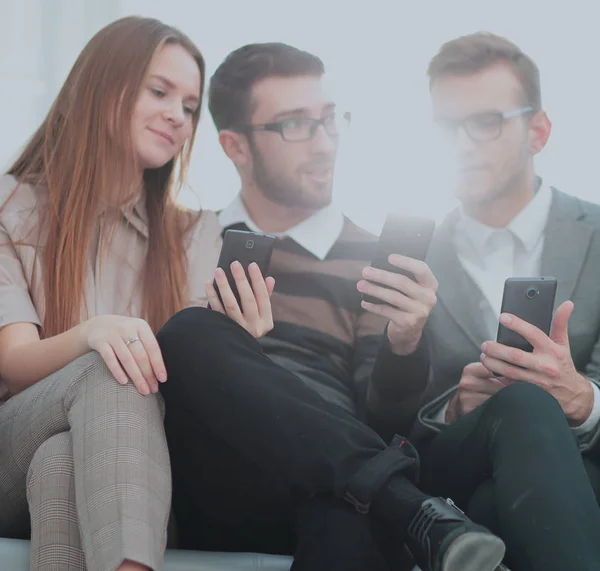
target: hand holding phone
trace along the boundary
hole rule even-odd
[[[363,295],[362,307],[372,313],[388,319],[387,335],[392,351],[399,355],[408,355],[415,351],[422,337],[423,329],[431,312],[437,301],[436,295],[438,284],[430,269],[423,261],[433,234],[435,223],[431,220],[419,218],[389,217],[386,223],[372,265],[363,271],[364,280],[358,281],[357,288]]]
[[[273,328],[273,320],[270,299],[275,283],[272,277],[264,277],[268,270],[275,239],[274,237],[256,233],[230,230],[226,232],[215,276],[215,281],[206,283],[206,291],[209,302],[209,308],[226,315],[243,327],[256,338],[260,338]]]
[[[501,310],[502,314],[512,314],[533,325],[546,335],[550,334],[557,284],[556,277],[539,277],[537,278],[510,278],[505,281]],[[500,322],[498,329],[497,342],[504,345],[520,349],[530,353],[534,347],[524,337],[504,326]]]
[[[564,301],[551,316],[555,292],[554,278],[543,278],[543,282],[550,281],[550,286],[541,285],[535,293],[536,285],[520,284],[510,286],[517,295],[513,299],[519,303],[507,302],[502,307],[508,311],[500,316],[501,325],[498,336],[502,342],[487,342],[483,344],[481,362],[488,370],[493,371],[499,376],[515,381],[531,383],[550,393],[559,403],[572,426],[579,426],[589,418],[594,404],[594,392],[590,381],[575,366],[571,353],[568,325],[574,308],[573,301]],[[523,294],[530,303],[539,297],[546,298],[535,310],[522,300]],[[549,293],[541,294],[548,287]]]
[[[274,245],[276,238],[270,235],[246,231],[232,230],[226,230],[217,266],[225,272],[229,285],[237,302],[241,306],[241,300],[237,285],[233,275],[231,267],[234,262],[239,262],[245,271],[248,278],[248,268],[253,262],[257,265],[263,277],[267,275]],[[221,293],[216,280],[213,284],[222,303]]]
[[[375,254],[371,263],[371,267],[383,271],[407,276],[414,280],[416,276],[411,272],[400,268],[389,261],[391,255],[398,255],[420,261],[425,259],[435,228],[435,221],[425,218],[394,215],[389,215],[386,219]],[[380,297],[369,295],[363,295],[363,300],[373,304],[379,304],[386,303]],[[379,282],[378,285],[390,289],[388,285]]]
[[[546,335],[550,333],[557,283],[554,277],[535,277],[533,278],[508,278],[505,282],[501,310],[501,314],[511,314],[537,328]],[[533,345],[521,335],[505,326],[500,321],[496,340],[498,344],[528,352],[533,352]],[[494,376],[501,376],[498,372],[493,371]]]

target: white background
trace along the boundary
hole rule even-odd
[[[549,146],[538,160],[538,171],[560,189],[596,202],[600,192],[598,177],[600,118],[600,35],[598,31],[600,4],[597,0],[575,0],[565,3],[532,0],[493,2],[481,0],[374,0],[352,3],[347,0],[31,0],[0,0],[0,166],[6,166],[42,119],[81,48],[96,30],[118,17],[134,14],[156,17],[183,30],[197,43],[206,58],[209,76],[229,51],[249,42],[284,41],[321,56],[341,106],[352,111],[352,129],[341,150],[336,179],[336,201],[358,223],[377,232],[388,210],[429,214],[439,219],[453,206],[444,164],[433,145],[425,71],[429,60],[443,42],[463,34],[485,29],[509,37],[536,60],[541,70],[544,105],[555,125]],[[205,112],[200,129],[189,181],[206,209],[224,207],[238,190],[238,177],[220,149],[210,117]]]

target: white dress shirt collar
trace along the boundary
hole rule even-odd
[[[274,234],[280,237],[287,237],[291,239],[320,260],[324,260],[339,237],[343,228],[344,220],[342,212],[332,204],[321,209],[311,216],[286,232],[279,234]],[[239,194],[231,204],[219,214],[219,223],[225,228],[234,224],[243,223],[252,231],[263,232],[254,222],[251,218]]]
[[[542,181],[539,189],[532,200],[509,223],[506,228],[521,242],[527,252],[531,253],[542,238],[548,219],[552,201],[552,192],[549,186]],[[470,217],[460,208],[461,215],[456,228],[457,232],[467,239],[470,245],[476,251],[479,258],[484,259],[486,255],[486,245],[493,234],[503,230],[486,225]]]
[[[542,183],[538,191],[534,197],[526,206],[523,210],[514,217],[508,225],[513,234],[518,237],[528,253],[533,251],[543,235],[548,219],[552,202],[552,192],[549,186]]]

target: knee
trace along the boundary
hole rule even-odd
[[[28,470],[26,480],[27,498],[30,505],[38,504],[42,501],[44,492],[52,491],[53,494],[62,490],[68,495],[74,484],[74,465],[70,432],[62,432],[51,437],[44,441],[37,450],[33,457]]]
[[[525,382],[516,382],[504,388],[495,395],[494,399],[501,406],[508,406],[513,409],[521,407],[529,410],[533,407],[541,406],[552,407],[560,407],[557,400],[548,392],[536,385]]]
[[[227,352],[227,346],[240,340],[241,337],[251,337],[243,328],[226,316],[218,312],[199,307],[191,307],[183,310],[174,315],[158,332],[157,337],[169,375],[174,371],[178,370],[182,363],[187,363],[193,357],[195,362],[202,362],[203,368],[210,367],[210,363],[221,360]]]
[[[83,384],[89,384],[93,387],[102,385],[106,383],[114,384],[118,384],[101,355],[95,351],[91,351],[74,360],[55,374],[69,383],[71,391],[72,390]]]
[[[178,333],[192,330],[197,332],[202,331],[211,326],[211,322],[215,320],[216,316],[224,317],[223,315],[207,308],[194,306],[195,307],[188,307],[174,314],[160,330],[158,336],[163,337]]]
[[[489,404],[489,409],[499,417],[503,419],[512,419],[515,423],[522,419],[530,426],[536,424],[535,419],[543,419],[545,425],[552,420],[567,424],[566,418],[559,403],[550,393],[539,387],[530,383],[522,382],[517,382],[504,388],[491,398]]]
[[[75,403],[81,400],[82,395],[89,395],[93,397],[111,394],[113,386],[119,386],[102,357],[94,350],[77,358],[51,376],[52,380],[48,387],[53,390],[53,386],[60,387],[64,394],[64,404],[69,411]]]
[[[66,383],[64,404],[70,412],[74,409],[92,411],[92,414],[103,414],[103,406],[94,406],[94,403],[104,403],[110,413],[121,419],[125,423],[129,422],[125,417],[119,416],[121,412],[133,413],[137,412],[154,424],[161,425],[164,414],[164,404],[159,394],[142,395],[131,381],[124,385],[118,383],[103,359],[97,352],[92,351],[76,359],[56,374],[60,383]]]
[[[228,317],[219,312],[201,307],[189,307],[180,311],[170,318],[157,334],[157,338],[161,345],[168,345],[177,344],[191,337],[196,339],[201,338],[208,343],[211,339],[219,339],[223,334],[227,334],[234,330],[245,332],[245,330]]]

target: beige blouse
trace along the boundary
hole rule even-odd
[[[41,325],[44,317],[44,300],[41,261],[35,254],[39,230],[40,214],[47,203],[46,190],[22,184],[0,215],[0,328],[19,321]],[[148,242],[148,227],[144,203],[140,200],[136,204],[120,209],[110,248],[104,255],[105,260],[101,265],[98,253],[98,240],[104,216],[99,216],[97,231],[90,250],[86,289],[87,318],[105,314],[139,317],[141,312],[140,279]],[[207,302],[204,289],[205,282],[212,279],[216,267],[221,244],[221,228],[214,212],[205,211],[191,231],[186,245],[189,267],[189,305],[205,306]],[[0,205],[4,204],[17,184],[13,176],[3,175],[0,179]],[[5,399],[6,390],[0,378],[0,402]]]

